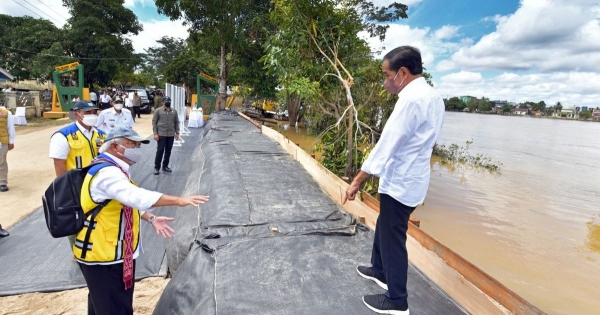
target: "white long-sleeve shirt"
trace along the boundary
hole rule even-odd
[[[415,207],[424,201],[430,180],[430,160],[433,148],[442,127],[445,108],[442,97],[432,87],[428,85],[424,78],[420,77],[409,83],[399,94],[399,98],[392,113],[383,130],[381,137],[362,166],[362,171],[380,178],[378,193],[389,195],[398,201],[410,207]]]
[[[120,126],[126,128],[132,129],[134,125],[133,118],[130,110],[125,108],[121,108],[121,113],[117,113],[114,108],[112,108],[101,111],[98,120],[96,124],[96,128],[100,128],[108,133],[115,127]]]
[[[147,190],[133,185],[129,180],[129,171],[130,167],[127,163],[108,153],[104,153],[119,165],[128,175],[126,175],[118,168],[114,166],[105,167],[98,171],[90,186],[90,196],[94,202],[99,203],[109,199],[116,200],[124,204],[140,210],[142,213],[153,210],[152,206],[158,201],[163,194],[158,192]],[[87,263],[79,260],[79,262],[90,265],[108,265],[122,262],[122,260],[104,263]],[[139,255],[140,248],[142,248],[142,241],[140,237],[140,244],[132,256],[135,260]]]
[[[9,137],[9,143],[0,143],[0,147],[2,145],[14,144],[15,136],[16,134],[14,124],[14,117],[10,111],[8,113],[7,122],[7,126]],[[0,106],[0,108],[7,109],[3,106]]]

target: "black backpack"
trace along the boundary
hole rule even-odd
[[[96,164],[92,164],[82,169],[73,169],[56,178],[48,188],[42,198],[45,218],[47,227],[50,233],[54,238],[58,238],[77,234],[83,229],[85,220],[87,216],[91,215],[90,222],[94,222],[96,217],[102,208],[108,204],[111,200],[106,200],[85,215],[80,203],[80,195],[84,180],[90,168]],[[85,258],[92,229],[88,229],[84,241],[82,253],[82,258]]]

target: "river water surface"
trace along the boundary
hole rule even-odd
[[[469,151],[473,154],[482,154],[502,163],[500,175],[470,168],[442,166],[434,160],[429,191],[424,205],[417,208],[413,214],[421,220],[421,227],[431,235],[549,314],[600,314],[600,179],[600,123],[521,117],[514,117],[447,112],[439,143],[464,145],[467,140],[474,140]],[[279,126],[272,126],[307,150],[314,138],[307,136],[305,130]]]

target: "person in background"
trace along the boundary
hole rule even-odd
[[[104,90],[104,94],[100,96],[100,110],[108,109],[112,106],[110,106],[110,102],[112,101],[112,97],[110,95],[108,90]]]
[[[132,115],[132,119],[134,123],[135,121],[135,115],[133,111],[133,103],[132,98],[130,98],[128,93],[125,93],[124,96],[124,105],[127,110],[129,110]]]
[[[161,92],[157,92],[154,99],[154,108],[155,110],[161,107],[163,102],[163,97]]]
[[[98,98],[97,94],[93,91],[90,91],[90,100],[91,102],[94,106],[98,106]]]
[[[101,154],[97,158],[84,179],[81,197],[82,208],[86,214],[106,200],[111,200],[96,216],[87,216],[85,226],[77,235],[72,250],[88,287],[88,314],[101,315],[133,315],[133,306],[134,280],[136,259],[142,251],[140,230],[142,221],[148,222],[156,232],[168,239],[175,231],[166,224],[174,218],[152,215],[153,208],[168,206],[195,207],[208,201],[210,197],[200,195],[181,197],[168,195],[140,188],[131,178],[130,168],[143,156],[141,145],[149,142],[130,129],[117,126],[108,135],[106,141],[100,149]],[[89,243],[83,242],[89,232]]]
[[[96,128],[100,128],[106,132],[110,132],[114,128],[118,126],[124,127],[129,129],[133,128],[134,124],[133,118],[130,111],[123,107],[123,100],[117,97],[114,102],[113,107],[107,110],[102,111],[96,124]]]
[[[171,100],[169,97],[165,97],[162,101],[163,107],[156,109],[152,120],[154,139],[157,143],[157,150],[155,158],[154,175],[158,175],[162,164],[162,170],[169,173],[173,171],[168,167],[172,148],[175,140],[179,140],[179,120],[177,111],[171,108]]]
[[[5,192],[9,190],[8,185],[8,169],[7,156],[8,152],[14,148],[14,143],[16,134],[14,124],[14,118],[12,114],[4,105],[0,105],[0,192]]]
[[[354,200],[362,182],[371,175],[379,177],[380,213],[377,219],[370,266],[357,266],[358,275],[373,281],[385,290],[384,294],[369,295],[363,296],[363,303],[372,311],[382,314],[409,315],[407,284],[408,258],[406,243],[409,216],[417,206],[424,201],[428,188],[430,176],[430,161],[433,148],[442,127],[445,109],[442,97],[426,81],[422,75],[423,69],[420,51],[414,47],[404,46],[393,49],[383,57],[382,70],[385,77],[384,86],[390,94],[398,94],[398,100],[382,132],[381,137],[346,191],[342,201]]]
[[[132,99],[133,105],[133,110],[134,108],[133,114],[135,119],[136,114],[138,118],[141,118],[141,108],[142,100],[141,96],[139,96],[137,92],[134,92],[133,97],[133,101]]]

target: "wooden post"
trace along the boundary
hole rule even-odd
[[[410,217],[409,220],[409,222],[416,226],[420,228],[420,220],[418,218]]]

